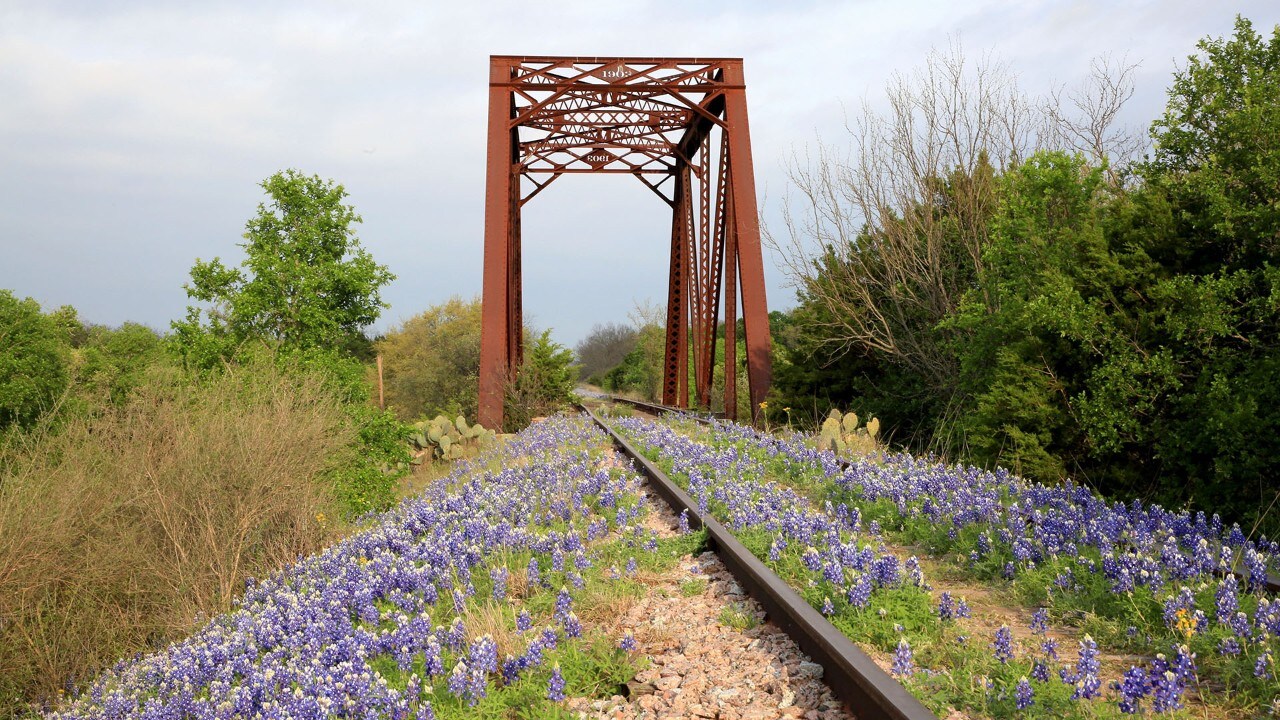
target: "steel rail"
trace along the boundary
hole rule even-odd
[[[609,435],[617,447],[636,463],[655,489],[677,514],[687,510],[690,528],[705,527],[710,545],[742,587],[764,607],[770,619],[795,640],[799,647],[824,668],[824,681],[859,720],[939,720],[931,712],[798,594],[743,545],[730,531],[714,518],[699,512],[696,502],[692,498],[584,404],[581,409]]]
[[[656,415],[664,413],[670,413],[680,415],[701,423],[707,424],[716,419],[723,419],[722,414],[713,412],[705,414],[700,414],[696,411],[686,408],[682,408],[623,397],[621,396],[605,394],[603,398],[616,403],[624,403],[641,409]]]

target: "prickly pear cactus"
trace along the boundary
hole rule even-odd
[[[466,445],[487,445],[495,439],[496,432],[485,429],[481,424],[470,425],[462,415],[452,420],[443,415],[439,415],[434,418],[414,423],[408,437],[408,442],[418,453],[415,457],[415,464],[420,464],[423,459],[435,459],[452,460],[462,457]]]
[[[877,451],[879,447],[877,440],[880,426],[878,418],[870,418],[863,427],[859,427],[860,420],[855,412],[843,413],[833,408],[821,426],[817,439],[818,449],[827,450],[839,455],[849,454],[862,455]]]

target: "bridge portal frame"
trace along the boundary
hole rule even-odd
[[[723,299],[725,335],[724,400],[727,416],[737,417],[737,310],[741,300],[751,414],[757,418],[771,381],[770,340],[742,58],[491,56],[486,181],[482,329],[479,386],[479,422],[487,427],[501,427],[504,416],[504,390],[523,362],[521,247],[521,207],[562,175],[582,173],[632,174],[672,208],[662,403],[679,407],[709,406],[714,373],[716,334]]]

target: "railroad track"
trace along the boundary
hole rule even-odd
[[[687,511],[690,528],[705,528],[711,545],[725,566],[747,593],[764,607],[771,621],[793,638],[798,646],[824,667],[824,678],[835,695],[861,720],[938,720],[936,716],[923,705],[753,554],[716,519],[700,512],[694,500],[591,410],[583,404],[582,409],[610,436],[618,450],[631,459],[676,514]],[[637,401],[624,401],[633,404],[647,406],[658,412],[685,412],[679,409]]]
[[[723,413],[709,412],[704,412],[633,399],[615,395],[601,394],[600,398],[611,402],[626,404],[653,415],[658,416],[666,413],[677,414],[702,423],[708,423],[717,419],[724,419]]]

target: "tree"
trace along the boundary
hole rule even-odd
[[[1088,150],[1096,167],[1106,164],[1105,152],[1133,150],[1128,133],[1114,128],[1119,109],[1132,92],[1132,65],[1095,61],[1091,78],[1077,88],[1035,100],[1021,92],[1012,69],[986,58],[973,63],[955,43],[947,51],[931,51],[921,71],[895,75],[886,89],[888,112],[878,112],[869,105],[851,122],[849,151],[821,145],[816,156],[793,164],[789,175],[800,201],[784,209],[785,235],[767,235],[797,290],[807,323],[795,340],[823,366],[850,365],[868,371],[861,386],[915,394],[899,407],[925,408],[941,417],[957,417],[967,398],[957,395],[961,371],[955,348],[966,341],[967,328],[945,323],[984,272],[999,177],[1039,149],[1071,144]],[[830,401],[843,406],[856,398],[818,397],[804,387],[817,378],[783,372],[783,381],[799,383],[785,391],[807,406]],[[890,431],[897,425],[913,436],[930,436],[932,423],[915,421],[891,407],[875,410]]]
[[[523,428],[535,417],[550,415],[573,402],[578,369],[573,363],[573,352],[551,339],[550,330],[545,330],[526,344],[524,362],[515,376],[508,381],[505,398],[505,418],[506,428],[511,431]]]
[[[623,360],[637,345],[639,331],[634,327],[619,323],[595,324],[589,333],[576,347],[576,355],[581,367],[581,375],[592,382],[600,382],[604,374],[620,364]]]
[[[242,246],[246,257],[239,268],[229,268],[217,258],[208,262],[197,260],[191,271],[191,282],[184,286],[190,299],[209,304],[205,309],[189,307],[186,319],[172,323],[175,343],[188,362],[206,366],[231,355],[244,342],[257,339],[278,346],[301,349],[316,348],[353,349],[363,342],[362,329],[372,323],[387,305],[381,301],[380,289],[395,276],[363,250],[352,226],[362,221],[352,206],[342,203],[347,194],[342,185],[290,169],[269,177],[260,184],[270,198],[247,223]]]
[[[374,345],[384,362],[386,405],[404,421],[443,414],[451,417],[460,414],[472,419],[476,418],[477,406],[481,320],[481,302],[479,298],[464,300],[455,297],[440,305],[433,306],[389,331]]]
[[[0,290],[0,370],[0,432],[12,426],[29,426],[54,404],[69,384],[69,348],[65,329],[55,315],[44,315],[38,303],[30,298],[20,300],[7,290]]]

